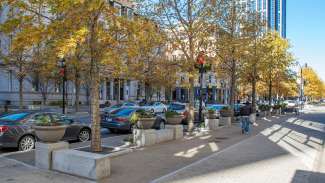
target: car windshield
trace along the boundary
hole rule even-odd
[[[28,113],[17,113],[13,114],[10,114],[0,117],[0,120],[7,121],[17,121],[23,119],[30,114]]]
[[[135,106],[135,104],[133,103],[126,103],[123,105],[128,106]]]
[[[118,108],[122,107],[122,104],[117,104],[111,107],[112,108]]]
[[[134,113],[135,109],[129,108],[125,108],[123,109],[117,110],[111,113],[115,116],[129,116],[133,111]]]
[[[223,105],[212,105],[214,106],[210,106],[209,109],[220,110],[225,107],[227,106]]]
[[[185,109],[185,105],[177,104],[170,104],[169,108],[172,110],[184,110]]]

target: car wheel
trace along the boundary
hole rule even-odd
[[[151,109],[151,113],[155,113],[154,109]]]
[[[19,142],[18,145],[19,151],[28,151],[32,150],[35,146],[35,139],[34,137],[30,135],[25,135],[27,136],[22,137]]]
[[[161,129],[165,129],[165,122],[163,121],[161,121],[159,125],[159,131]]]
[[[116,129],[112,128],[108,128],[108,130],[112,133],[116,133]]]
[[[84,142],[89,141],[91,137],[91,133],[89,129],[83,129],[79,132],[78,136],[78,140],[81,142]]]

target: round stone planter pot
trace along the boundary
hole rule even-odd
[[[33,126],[33,128],[35,131],[36,136],[40,139],[40,141],[47,143],[54,143],[60,141],[63,137],[65,133],[67,126],[63,125],[61,126]]]
[[[233,111],[231,110],[221,110],[220,113],[221,117],[232,117],[233,115]]]
[[[178,116],[169,117],[165,118],[167,119],[167,124],[172,125],[177,125],[181,124],[182,120],[184,116],[182,115],[176,115]]]
[[[137,123],[137,127],[140,129],[152,129],[153,126],[155,122],[155,118],[139,118],[138,122]]]
[[[208,113],[207,115],[207,119],[218,119],[218,115],[215,113]]]

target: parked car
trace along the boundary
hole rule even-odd
[[[114,105],[110,107],[105,108],[102,110],[106,113],[110,113],[120,108],[129,107],[137,107],[139,106],[135,103],[131,102],[125,102],[123,103]]]
[[[184,118],[182,120],[182,124],[187,124],[187,121],[189,113],[186,109],[186,104],[177,102],[172,102],[174,103],[170,103],[168,106],[168,111],[174,111],[178,113],[179,114],[185,115],[184,116]]]
[[[220,116],[220,110],[225,107],[228,107],[228,105],[222,104],[211,104],[207,105],[207,110],[214,110],[215,111],[217,116]]]
[[[132,132],[134,125],[130,122],[132,115],[136,112],[143,110],[142,108],[136,107],[124,107],[126,108],[121,108],[114,111],[109,114],[105,114],[104,118],[101,121],[101,127],[109,129],[111,132],[126,131]],[[164,117],[159,115],[156,115],[156,119],[155,123],[153,127],[155,129],[161,129],[165,127],[165,125],[166,121]]]
[[[89,123],[80,123],[73,120],[59,113],[49,112],[25,111],[17,112],[4,115],[0,117],[0,147],[12,147],[17,148],[21,151],[27,151],[33,149],[37,138],[34,131],[32,127],[34,124],[38,123],[38,120],[42,120],[46,119],[50,122],[61,122],[68,126],[66,130],[65,134],[62,140],[70,141],[71,140],[78,140],[83,142],[90,140],[91,136],[91,129]]]
[[[294,100],[287,100],[283,102],[286,104],[287,108],[294,108],[298,106],[297,102]]]
[[[152,102],[143,106],[140,107],[144,109],[144,110],[149,111],[155,113],[162,113],[167,111],[167,106],[164,104],[160,102]]]

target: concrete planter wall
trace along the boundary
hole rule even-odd
[[[36,142],[35,149],[35,166],[39,168],[44,169],[51,170],[52,168],[52,153],[57,150],[68,149],[69,149],[69,144],[66,142],[48,143],[46,143]]]
[[[73,175],[79,176],[90,179],[94,180],[98,180],[109,176],[111,167],[110,166],[110,155],[104,155],[93,153],[81,151],[69,149],[65,150],[53,151],[53,170]]]
[[[227,127],[231,127],[231,117],[220,117],[220,123]]]
[[[219,126],[219,119],[205,119],[205,126],[207,130],[217,130]]]
[[[133,132],[134,142],[138,147],[154,145],[155,144],[168,141],[179,139],[183,137],[183,126],[181,125],[166,125],[166,129],[157,130],[151,129],[135,129]]]
[[[182,120],[184,116],[182,115],[177,115],[179,116],[167,117],[167,124],[172,125],[177,125],[181,124]]]

